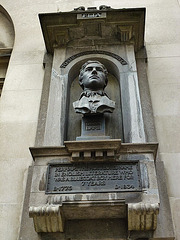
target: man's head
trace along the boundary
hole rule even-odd
[[[107,70],[104,65],[97,61],[89,60],[91,61],[88,61],[84,64],[82,66],[81,71],[80,69],[79,82],[80,86],[84,89],[82,90],[89,90],[93,91],[102,90],[106,87],[108,81],[107,76],[108,73]]]

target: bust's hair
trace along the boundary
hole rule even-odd
[[[105,75],[105,84],[104,88],[105,88],[108,82],[108,77],[107,79],[108,72],[104,65],[100,62],[95,60],[90,60],[86,62],[82,65],[82,66],[80,70],[79,79],[79,83],[83,90],[84,88],[82,81],[84,71],[87,65],[92,63],[96,63],[100,65],[101,65],[102,69],[103,68]]]

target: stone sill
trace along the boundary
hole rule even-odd
[[[98,140],[82,141],[65,141],[63,146],[57,146],[35,147],[31,147],[29,148],[33,158],[35,160],[36,157],[67,156],[71,157],[72,155],[72,161],[73,159],[73,154],[78,154],[83,151],[85,150],[88,156],[88,152],[94,151],[98,152],[99,158],[101,154],[100,152],[107,151],[107,155],[110,154],[110,157],[117,156],[125,154],[153,154],[155,160],[156,158],[158,146],[158,143],[121,143],[121,139],[111,139],[109,140],[102,140],[96,141]]]

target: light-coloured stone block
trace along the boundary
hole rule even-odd
[[[22,90],[14,91],[6,91],[4,90],[2,95],[0,112],[0,121],[3,122],[12,122],[13,125],[14,123],[14,129],[16,126],[16,122],[21,122],[21,125],[23,121],[31,122],[37,122],[40,101],[41,95],[41,90],[30,90],[20,91]],[[5,133],[8,134],[8,131]]]
[[[163,44],[174,43],[179,43],[178,39],[180,38],[180,30],[175,26],[178,26],[179,20],[179,18],[172,18],[168,19],[168,17],[166,18],[155,18],[152,22],[152,18],[151,21],[146,22],[146,30],[145,41],[149,44],[161,44],[163,38]],[[168,28],[167,26],[168,24]],[[175,30],[176,28],[176,32]]]
[[[150,84],[150,91],[151,89],[151,85],[154,84],[180,84],[180,71],[177,71],[178,68],[179,70],[180,62],[180,57],[174,57],[168,58],[149,58],[148,61],[148,80]]]
[[[155,119],[155,124],[157,132],[157,136],[159,144],[159,149],[161,153],[179,153],[180,147],[180,140],[179,142],[180,136],[180,131],[177,131],[178,128],[179,130],[180,122],[180,118],[177,114],[177,116],[156,116]]]
[[[14,12],[14,23],[16,26],[16,38],[14,46],[15,51],[16,49],[27,52],[27,49],[31,49],[31,51],[40,50],[44,50],[44,43],[42,35],[39,27],[38,12],[39,14],[38,8],[37,8],[32,11],[30,10],[30,6],[22,7],[24,8],[19,8],[18,11]]]
[[[180,17],[179,12],[179,7],[177,1],[170,1],[172,2],[164,1],[163,4],[163,8],[162,6],[162,2],[160,1],[156,2],[151,0],[152,1],[148,1],[147,6],[147,10],[146,14],[147,20],[155,23],[157,19],[163,19],[168,21],[170,19],[176,19]]]
[[[26,186],[27,171],[28,167],[31,163],[31,159],[23,158],[24,159],[17,158],[13,159],[13,158],[5,161],[1,161],[0,176],[0,203],[13,204],[20,204],[22,201],[24,194],[24,190]]]
[[[151,87],[151,94],[153,106],[154,113],[155,117],[156,115],[158,116],[162,115],[163,116],[167,116],[180,115],[180,100],[179,96],[180,88],[180,84],[176,85],[178,84],[152,84]]]
[[[21,205],[22,204],[8,204],[2,203],[4,204],[0,204],[0,239],[3,240],[13,240],[18,239],[18,235],[20,224]]]
[[[146,44],[146,46],[147,54],[148,58],[154,58],[158,57],[156,58],[163,57],[179,57],[180,53],[180,44],[178,43],[174,44],[173,43],[169,44]]]
[[[34,145],[36,129],[36,122],[27,122],[25,123],[21,122],[17,123],[13,122],[9,122],[5,123],[1,123],[0,126],[0,136],[1,134],[0,143],[0,147],[1,159],[8,160],[11,158],[17,158],[15,159],[21,158],[25,158],[32,159],[29,149],[29,146],[33,146]]]
[[[170,197],[175,197],[180,198],[180,188],[178,187],[179,185],[180,179],[180,175],[178,169],[180,169],[180,153],[163,153],[159,155],[161,155],[161,159],[164,161],[165,171],[166,171],[167,183],[168,192]]]
[[[44,73],[43,64],[32,64],[28,65],[11,65],[11,67],[8,72],[6,76],[6,78],[4,86],[4,91],[11,90],[17,91],[24,90],[29,90],[34,89],[41,90],[42,88],[43,79]]]
[[[45,51],[43,50],[32,51],[31,48],[28,52],[28,50],[24,51],[19,51],[22,50],[17,48],[17,50],[14,50],[12,53],[11,57],[10,66],[12,65],[14,68],[14,65],[20,64],[24,65],[35,64],[43,64],[43,62]]]
[[[180,239],[180,220],[179,222],[180,216],[180,198],[174,198],[170,197],[171,213],[172,211],[174,226],[175,230],[176,238],[178,240]]]

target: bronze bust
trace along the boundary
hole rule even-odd
[[[76,113],[87,114],[96,114],[108,112],[112,113],[115,107],[115,102],[109,99],[107,95],[104,91],[104,89],[107,85],[108,81],[107,76],[108,72],[104,65],[102,64],[98,61],[94,61],[90,60],[92,61],[87,61],[82,67],[80,71],[79,79],[79,83],[83,90],[78,101],[75,101],[73,104],[74,110],[75,108]]]

